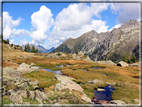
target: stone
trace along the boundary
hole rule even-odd
[[[30,65],[23,63],[20,65],[19,66],[17,70],[18,71],[22,73],[29,73],[35,71],[39,70],[38,69],[34,67],[31,67]]]
[[[124,67],[129,66],[126,62],[122,61],[121,61],[117,63],[117,67],[118,66]]]
[[[43,93],[45,92],[39,92],[41,91],[37,90],[35,92],[37,98],[41,99],[42,100],[46,100],[47,98],[47,96]]]
[[[27,82],[23,82],[25,83],[20,83],[22,84],[18,85],[18,89],[19,88],[23,90],[27,89],[28,85],[28,83]]]
[[[76,59],[77,54],[76,56],[76,54],[72,54],[73,59]]]
[[[92,103],[91,99],[86,96],[88,95],[84,94],[83,94],[81,98],[88,103]]]
[[[138,99],[134,99],[135,102],[139,103],[141,101]]]
[[[104,64],[109,65],[117,65],[115,63],[110,60],[106,61],[96,61],[96,63]]]
[[[97,88],[97,91],[105,91],[105,89],[99,88]]]
[[[116,83],[114,82],[106,82],[107,84],[112,85],[116,85]]]
[[[126,104],[124,101],[120,100],[112,100],[111,103],[113,104],[117,104],[122,105]]]
[[[63,79],[69,79],[74,80],[76,79],[68,76],[60,75],[55,75],[55,79],[58,79],[56,80],[61,81]]]
[[[35,89],[38,88],[39,81],[32,81],[34,82],[29,82],[29,85]]]
[[[27,98],[27,91],[23,90],[19,91],[22,93],[20,95],[25,98]]]
[[[36,100],[41,104],[43,104],[42,100],[40,98],[36,97]]]
[[[96,79],[91,81],[86,81],[89,83],[96,84],[94,83],[102,82],[100,80]]]
[[[70,91],[73,90],[77,90],[82,92],[83,90],[83,88],[78,84],[74,82],[69,78],[62,78],[65,76],[62,77],[58,76],[61,78],[59,78],[56,76],[60,82],[57,84],[56,83],[55,90],[56,91],[60,91],[64,89],[69,89]]]
[[[14,69],[6,67],[7,68],[3,68],[3,75],[14,77],[23,77],[23,75],[21,73]]]
[[[11,92],[10,99],[10,100],[16,104],[22,104],[23,102],[22,96],[21,96],[19,92],[14,93],[16,92],[12,93]]]
[[[12,89],[8,90],[7,94],[10,95],[12,94],[10,93],[16,92]]]
[[[29,98],[31,98],[33,100],[35,97],[35,92],[33,91],[29,91]]]
[[[31,67],[35,65],[36,64],[32,63],[30,65]]]
[[[84,61],[93,62],[89,57],[87,54],[87,56],[84,60],[83,58]]]

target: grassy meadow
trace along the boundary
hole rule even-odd
[[[94,62],[90,62],[75,60],[67,60],[53,59],[49,59],[43,56],[36,56],[32,53],[30,53],[14,50],[10,50],[4,47],[3,52],[3,56],[4,60],[7,56],[10,60],[10,62],[4,62],[3,60],[3,67],[11,67],[15,69],[20,65],[17,64],[24,63],[28,64],[33,63],[37,66],[41,67],[42,68],[49,68],[53,70],[57,70],[60,69],[64,75],[66,75],[74,78],[77,80],[73,80],[77,83],[80,83],[80,86],[84,89],[84,93],[86,93],[86,95],[92,99],[94,96],[94,88],[103,87],[107,86],[106,82],[115,82],[116,84],[114,87],[115,91],[113,91],[112,99],[117,100],[122,100],[126,102],[128,104],[133,104],[137,103],[133,100],[135,99],[139,99],[139,79],[134,77],[139,77],[139,67],[121,67],[113,65],[98,64]],[[39,81],[39,87],[44,89],[45,92],[54,91],[55,85],[55,84],[59,82],[55,78],[55,74],[40,69],[40,70],[36,72],[26,73],[23,74],[24,77],[27,78],[31,79],[31,81]],[[93,80],[96,79],[101,80],[101,83],[91,84],[87,83],[87,81]],[[18,58],[16,57],[22,55],[26,55],[31,57],[26,59],[22,58]],[[72,66],[66,66],[61,68],[55,67],[58,65],[64,65],[68,64]],[[93,69],[93,67],[102,67],[105,69]],[[86,69],[86,72],[83,70]]]

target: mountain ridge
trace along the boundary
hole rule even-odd
[[[118,61],[118,60],[122,59],[123,55],[126,54],[130,54],[126,56],[129,57],[133,54],[134,47],[135,48],[139,43],[139,23],[138,21],[134,19],[135,20],[130,20],[123,24],[122,25],[122,26],[118,28],[114,28],[110,31],[99,33],[95,32],[97,31],[92,30],[83,34],[79,37],[75,39],[69,38],[54,50],[51,52],[59,52],[57,51],[68,53],[75,53],[75,48],[77,48],[80,53],[81,50],[84,54],[89,55],[90,58],[95,61],[98,60],[103,60],[110,59],[114,61]],[[117,58],[112,58],[116,55],[116,56],[120,56]]]

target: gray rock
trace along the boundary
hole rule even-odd
[[[39,70],[38,69],[34,67],[31,67],[30,65],[23,63],[20,65],[19,66],[17,70],[18,71],[24,73],[29,73],[35,71]]]
[[[114,82],[106,82],[107,84],[112,85],[116,85],[116,83]]]
[[[57,80],[61,81],[57,84],[56,83],[55,90],[56,91],[60,91],[64,89],[75,90],[81,91],[82,93],[83,89],[79,84],[78,84],[74,82],[69,78],[68,77],[64,78],[63,79],[64,75],[63,77],[61,76],[57,77],[57,76],[55,77],[59,79]]]
[[[22,93],[20,95],[25,98],[27,98],[27,91],[23,90],[19,91]]]
[[[99,88],[98,87],[97,91],[105,91],[105,89]]]
[[[7,68],[3,68],[3,75],[5,75],[13,77],[23,77],[21,73],[14,69],[6,67]]]
[[[81,98],[88,103],[92,103],[91,99],[86,96],[88,95],[84,94],[83,94]]]
[[[31,98],[33,100],[35,97],[35,92],[33,91],[29,91],[29,98]]]
[[[117,104],[122,105],[126,104],[124,101],[120,100],[112,100],[111,103],[113,104]]]
[[[21,96],[19,92],[15,92],[17,93],[11,93],[10,98],[10,100],[16,104],[22,104],[23,102],[22,96]]]
[[[35,91],[36,97],[37,98],[38,98],[42,100],[46,100],[47,98],[47,96],[43,93],[45,92],[39,92],[41,91],[37,90]]]
[[[124,66],[129,66],[126,62],[122,61],[118,62],[117,66],[126,67]]]
[[[96,79],[91,81],[86,81],[89,83],[96,84],[94,83],[102,82],[100,80]]]

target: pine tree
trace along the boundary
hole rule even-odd
[[[76,46],[75,51],[75,53],[78,54],[78,50]]]
[[[9,44],[9,39],[7,39],[7,44]]]
[[[28,42],[27,45],[27,52],[30,52],[30,46]]]
[[[133,61],[131,62],[136,62],[136,58],[135,54],[133,54],[131,60]]]
[[[32,45],[32,50],[31,51],[32,53],[36,53],[36,51],[34,45]]]
[[[37,50],[36,48],[35,53],[38,53],[38,49]]]
[[[127,62],[127,59],[125,54],[122,59],[124,62]]]

